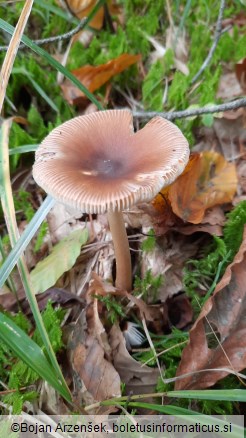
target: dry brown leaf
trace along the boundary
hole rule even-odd
[[[243,92],[243,90],[238,80],[237,79],[235,72],[229,72],[231,73],[226,73],[222,75],[221,75],[218,86],[218,90],[216,94],[216,98],[219,99],[228,100],[232,100],[236,98],[237,97],[242,96]]]
[[[237,169],[239,181],[239,185],[241,192],[242,193],[246,193],[246,161],[244,160],[242,160],[239,165]]]
[[[152,204],[156,210],[162,213],[166,210],[169,205],[170,207],[169,196],[168,197],[170,188],[172,185],[165,187],[158,194],[154,199],[152,202]],[[200,159],[200,155],[197,153],[192,153],[190,156],[189,160],[181,176],[186,174],[191,171],[192,171],[193,167],[198,163]]]
[[[88,15],[92,10],[95,6],[97,2],[97,0],[66,0],[67,5],[70,11],[79,18],[81,19],[88,16]],[[104,17],[104,10],[103,6],[102,6],[90,22],[90,27],[91,27],[98,30],[102,28]],[[119,6],[116,5],[115,2],[108,0],[107,5],[109,9],[110,14],[116,14],[120,11]]]
[[[242,10],[235,16],[229,18],[225,18],[222,22],[222,27],[224,28],[231,25],[235,25],[239,27],[241,26],[245,26],[246,22],[246,18],[245,9],[244,11],[242,7]]]
[[[104,64],[97,66],[86,65],[80,68],[73,70],[72,72],[77,79],[91,92],[93,92],[99,88],[107,82],[114,76],[118,74],[126,69],[130,66],[136,63],[141,59],[141,55],[132,55],[125,53],[116,58],[111,60]],[[76,87],[70,81],[66,80],[61,86],[64,94],[65,99],[71,104],[78,104],[82,102],[86,99],[85,95]]]
[[[223,155],[227,161],[233,161],[237,160],[240,156],[245,144],[246,140],[246,131],[245,127],[246,111],[244,107],[236,111],[230,112],[229,116],[226,111],[224,118],[219,119],[215,119],[213,127]]]
[[[245,347],[246,327],[246,291],[245,287],[246,279],[246,228],[245,226],[243,240],[238,253],[235,257],[233,262],[228,266],[223,277],[216,287],[213,297],[209,298],[203,307],[201,312],[190,332],[190,338],[188,346],[184,349],[179,367],[176,375],[179,376],[189,373],[195,373],[190,376],[185,377],[176,382],[175,389],[179,390],[184,389],[200,389],[212,386],[219,380],[229,374],[229,371],[210,371],[211,369],[224,368],[228,368],[238,372],[242,370],[246,367],[246,351]],[[220,340],[221,346],[213,333],[211,340],[216,347],[210,346],[206,333],[211,332],[211,325]],[[197,372],[202,370],[210,370],[199,373]],[[210,325],[206,322],[209,321]]]
[[[243,60],[235,65],[236,76],[240,84],[243,91],[246,92],[246,58],[243,59]]]
[[[78,308],[78,304],[82,305],[84,302],[81,298],[67,290],[60,288],[53,287],[48,289],[44,292],[36,295],[37,300],[40,311],[43,311],[46,307],[49,300],[54,304],[58,304],[62,307],[73,307],[75,304]],[[10,312],[18,312],[20,305],[24,314],[28,316],[32,314],[29,303],[26,296],[24,289],[20,288],[17,292],[18,302],[16,296],[12,292],[6,293],[3,295],[0,294],[0,307]]]
[[[237,187],[237,180],[236,169],[234,163],[229,163],[218,153],[211,151],[206,151],[196,155],[188,165],[184,172],[174,183],[164,190],[164,194],[168,196],[173,212],[179,217],[185,221],[195,224],[199,224],[202,220],[207,209],[216,205],[222,204],[232,201]]]
[[[121,395],[120,384],[120,378],[110,360],[110,348],[107,340],[107,336],[98,315],[97,304],[97,300],[93,300],[86,310],[82,312],[81,316],[77,322],[68,346],[70,359],[73,371],[75,399],[79,403],[91,404],[95,401],[100,401],[114,397],[118,397]]]
[[[161,335],[168,333],[170,333],[171,328],[171,324],[169,318],[168,311],[168,307],[166,303],[159,303],[157,304],[149,304],[148,306],[149,312],[152,318],[152,321],[148,321],[147,326],[149,331],[156,334]],[[138,313],[137,316],[138,318]],[[141,318],[140,316],[139,319]]]
[[[156,196],[159,197],[158,203],[158,207],[159,211],[151,204],[144,206],[144,212],[149,214],[152,220],[151,226],[154,228],[155,234],[157,236],[162,236],[166,234],[169,230],[175,229],[179,230],[182,226],[186,225],[179,217],[173,213],[169,199],[161,194]],[[162,201],[162,206],[160,202],[160,201]]]
[[[225,222],[225,214],[220,206],[215,206],[205,211],[205,215],[200,224],[195,225],[187,224],[176,229],[179,232],[186,235],[190,235],[196,232],[205,232],[211,234],[211,235],[222,236],[223,234],[222,228]]]
[[[204,216],[206,209],[216,205],[223,204],[227,202],[231,202],[236,191],[237,185],[237,180],[236,169],[234,163],[229,163],[218,153],[206,151],[200,154],[200,158],[190,171],[185,174],[180,176],[176,182],[170,188],[169,193],[169,197],[174,213],[184,220],[197,224],[201,222]]]
[[[115,325],[111,328],[109,340],[113,355],[113,361],[114,365],[120,376],[122,381],[126,384],[125,390],[126,394],[137,394],[152,393],[156,386],[158,377],[160,376],[158,368],[151,368],[138,362],[132,357],[130,355],[126,348],[125,341],[124,337],[119,327]]]
[[[85,223],[81,221],[82,213],[62,204],[63,203],[56,202],[54,207],[50,211],[47,217],[49,228],[49,233],[53,244],[57,243],[65,237],[67,236],[73,231],[77,229],[83,229]]]

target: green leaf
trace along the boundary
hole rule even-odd
[[[33,237],[50,210],[55,204],[55,200],[49,195],[48,195],[43,202],[40,207],[35,214],[30,222],[25,229],[21,236],[13,247],[7,258],[5,260],[0,269],[0,287],[3,287],[4,284],[15,265],[18,261],[19,258]]]
[[[63,384],[60,380],[60,376],[56,373],[44,354],[43,350],[22,330],[9,318],[1,312],[0,314],[0,339],[12,350],[14,354],[22,360],[40,376],[58,391],[67,401],[71,401],[68,391],[65,389]]]
[[[51,254],[37,264],[30,274],[33,286],[36,293],[42,292],[53,286],[63,273],[71,269],[80,253],[81,247],[83,245],[87,242],[88,236],[88,232],[87,228],[82,230],[76,230],[57,244],[52,250]]]
[[[212,114],[205,114],[203,115],[202,116],[202,122],[204,126],[208,127],[212,127],[214,120],[214,115]]]

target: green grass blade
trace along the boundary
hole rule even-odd
[[[25,250],[27,246],[37,231],[39,227],[55,203],[55,201],[52,197],[48,195],[30,222],[27,226],[2,265],[0,269],[0,287],[2,287],[12,270],[16,264],[20,256]]]
[[[180,398],[200,400],[220,400],[233,401],[246,402],[246,391],[242,389],[232,389],[228,390],[224,389],[222,390],[195,390],[171,391],[165,394],[169,397]]]
[[[57,378],[56,374],[47,359],[42,349],[22,330],[8,317],[0,312],[0,339],[12,350],[14,354],[24,362],[52,386],[68,401],[70,401],[70,397],[61,382]]]
[[[171,405],[162,405],[154,404],[139,402],[130,402],[126,404],[129,407],[138,408],[142,408],[155,411],[164,414],[178,417],[178,420],[184,420],[186,424],[190,422],[190,424],[199,422],[200,424],[209,425],[217,424],[223,429],[225,425],[228,425],[228,422],[219,418],[215,418],[211,416],[202,414],[198,412]],[[233,438],[242,438],[244,435],[244,431],[243,427],[233,424]],[[103,402],[103,404],[107,402]]]
[[[36,151],[39,145],[40,144],[30,144],[32,145],[27,145],[17,146],[19,147],[9,149],[9,155],[13,155],[18,154],[27,153],[31,152]]]
[[[4,260],[6,259],[6,255],[5,252],[4,247],[1,236],[0,237],[0,253],[1,257],[0,262],[0,266],[2,265]],[[17,298],[17,294],[15,284],[10,275],[7,280],[7,284],[10,289],[15,295]]]
[[[203,415],[198,412],[187,409],[181,408],[177,406],[167,405],[161,405],[145,403],[131,402],[127,406],[138,408],[150,409],[161,413],[167,415],[173,415],[178,418],[179,421],[184,420],[186,424],[190,424],[200,422],[198,423],[206,425],[211,425],[215,424],[221,426],[219,427],[223,429],[225,425],[229,425],[228,421],[219,418],[215,418],[209,415]],[[236,425],[238,424],[233,424],[233,438],[242,438],[244,435],[244,431],[243,427]]]
[[[173,398],[184,398],[198,400],[220,400],[246,402],[246,391],[241,389],[226,389],[224,390],[192,390],[172,391],[147,394],[135,395],[131,395],[131,401],[139,401],[146,398],[160,398],[164,397]],[[111,399],[101,403],[107,405],[116,403],[120,404],[128,402],[128,396],[123,396],[123,397]]]
[[[59,113],[59,109],[46,93],[40,85],[34,80],[33,75],[33,74],[29,72],[24,68],[22,67],[12,68],[12,74],[19,74],[23,75],[28,78],[28,79],[31,83],[33,87],[42,98],[42,99],[46,101],[46,102],[55,112]]]
[[[103,106],[101,104],[89,90],[70,72],[60,63],[55,59],[47,52],[42,48],[38,46],[26,36],[23,36],[21,40],[24,44],[40,56],[44,58],[48,63],[60,72],[67,78],[83,92],[87,97],[92,102],[96,105],[99,110],[103,110]],[[90,21],[96,13],[99,8],[103,5],[105,0],[100,0],[89,15],[85,23],[83,28],[87,26]],[[0,28],[12,35],[14,31],[14,27],[2,19],[0,17]]]
[[[49,12],[51,12],[60,17],[70,22],[72,22],[76,25],[78,25],[79,21],[79,19],[64,11],[60,8],[49,3],[43,0],[35,0],[35,5],[37,5],[41,7]]]
[[[58,108],[55,104],[49,97],[36,81],[30,76],[28,76],[29,79],[34,88],[46,102],[56,113],[59,113],[59,109]]]
[[[14,204],[10,178],[9,166],[8,143],[9,135],[12,119],[8,119],[3,121],[0,132],[0,185],[2,206],[7,227],[12,247],[15,246],[19,238],[19,234],[16,221]],[[43,322],[32,286],[29,274],[24,257],[20,256],[17,263],[19,272],[21,277],[24,289],[29,302],[32,313],[43,342],[57,379],[63,387],[63,390],[66,394],[66,398],[70,399],[70,393],[58,363],[47,333]]]

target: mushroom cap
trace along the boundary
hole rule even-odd
[[[182,172],[187,163],[189,156],[189,145],[182,133],[174,124],[160,117],[155,117],[135,134],[133,130],[132,112],[126,110],[107,110],[73,118],[56,128],[45,138],[37,149],[33,169],[33,176],[35,180],[43,189],[57,200],[69,206],[86,213],[103,213],[107,211],[118,211],[126,209],[137,203],[151,200],[159,191],[163,187],[172,183]]]

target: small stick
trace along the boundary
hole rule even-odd
[[[52,43],[57,41],[61,41],[70,38],[76,34],[82,29],[87,18],[82,19],[79,24],[73,29],[66,33],[52,37],[47,38],[43,39],[39,39],[31,41],[33,42],[37,45],[43,45],[47,43]],[[0,46],[0,51],[6,51],[8,48],[8,46]],[[23,44],[22,43],[19,47],[19,49],[24,49],[22,48],[27,47]]]
[[[218,44],[220,38],[222,34],[222,23],[223,15],[225,7],[225,0],[221,0],[221,1],[218,18],[216,26],[214,42],[213,43],[207,57],[203,63],[200,69],[193,78],[190,84],[194,84],[206,68],[208,64],[209,64],[212,58]]]
[[[246,98],[242,98],[231,102],[225,103],[218,105],[211,105],[209,108],[208,106],[195,109],[189,109],[181,111],[161,112],[149,111],[151,112],[137,111],[133,111],[133,116],[140,119],[148,119],[157,116],[159,116],[169,120],[179,119],[198,115],[228,111],[237,109],[242,107],[246,107]]]

